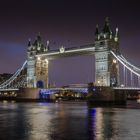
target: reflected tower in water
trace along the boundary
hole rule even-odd
[[[115,112],[111,111],[111,108],[90,108],[88,111],[88,124],[90,139],[93,140],[94,140],[115,139],[116,135],[116,132],[115,131],[117,130],[115,125],[114,123],[114,119],[113,119],[115,114],[113,113]],[[115,126],[115,130],[114,128]]]

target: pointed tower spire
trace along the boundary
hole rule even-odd
[[[49,40],[47,40],[47,48],[49,45]]]
[[[49,40],[47,40],[47,42],[46,49],[49,50],[50,50],[49,44]]]
[[[29,37],[28,42],[28,46],[31,46],[31,39]]]
[[[105,24],[108,25],[109,25],[109,17],[106,17],[105,20]]]
[[[109,24],[109,18],[107,17],[106,16],[105,23],[103,30],[104,33],[111,33],[110,27]]]
[[[99,29],[98,23],[96,26],[95,35],[98,35],[99,34],[99,30],[98,27]]]
[[[118,27],[116,27],[115,38],[114,39],[117,43],[118,39]]]
[[[95,33],[95,39],[98,40],[100,39],[99,27],[97,23]]]
[[[40,31],[37,36],[37,41],[41,42],[41,38]]]
[[[115,36],[118,37],[118,27],[116,27],[116,31]]]

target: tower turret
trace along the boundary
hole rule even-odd
[[[40,31],[37,36],[37,42],[40,43],[41,43],[41,40],[42,42]]]
[[[96,26],[95,35],[98,35],[99,33],[99,28],[98,23]]]
[[[46,47],[43,45],[42,40],[40,33],[40,31],[36,38],[33,44],[32,45],[34,49],[36,52],[36,54],[42,53],[46,51]]]
[[[114,39],[117,43],[118,39],[118,28],[117,26],[115,34]]]
[[[46,49],[48,52],[50,49],[49,44],[49,40],[47,40]]]
[[[99,40],[100,38],[99,31],[99,27],[97,23],[95,31],[95,40]]]
[[[29,37],[28,43],[28,47],[32,46],[31,45],[31,39]]]

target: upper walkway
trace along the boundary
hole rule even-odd
[[[74,47],[68,48],[62,47],[58,49],[54,50],[48,50],[47,52],[35,55],[37,56],[35,57],[47,57],[48,60],[55,59],[63,57],[77,56],[80,55],[94,54],[95,50],[94,44],[88,44],[90,45],[85,45],[78,47]]]

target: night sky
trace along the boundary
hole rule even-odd
[[[109,17],[111,26],[115,31],[115,27],[119,27],[120,43],[120,48],[123,55],[135,65],[140,66],[139,56],[140,52],[140,2],[137,0],[83,0],[14,0],[10,1],[6,0],[0,3],[0,73],[14,73],[22,64],[26,59],[26,51],[29,37],[33,42],[37,35],[40,31],[44,44],[49,40],[51,49],[59,48],[62,44],[65,47],[72,47],[86,44],[90,43],[94,43],[94,37],[95,27],[98,22],[99,28],[103,28],[105,17]],[[76,57],[60,59],[49,62],[49,81],[51,84],[54,83],[59,86],[64,85],[75,83],[85,83],[89,82],[94,81],[94,56],[80,56]]]

